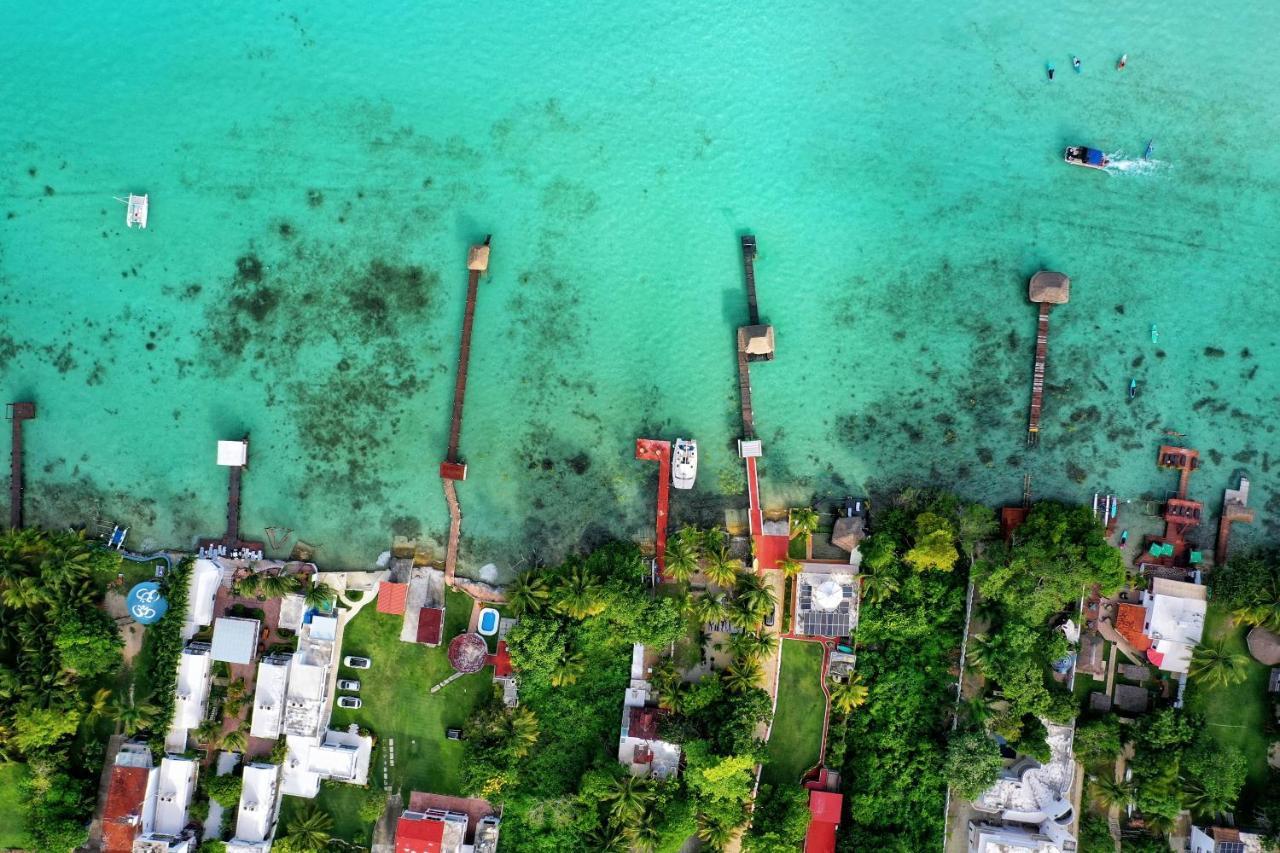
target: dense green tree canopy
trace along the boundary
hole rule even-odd
[[[945,773],[949,784],[958,795],[969,800],[975,799],[994,783],[1003,767],[1003,761],[997,743],[983,731],[954,732],[947,746]]]

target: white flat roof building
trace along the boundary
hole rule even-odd
[[[314,738],[323,728],[329,678],[329,668],[327,664],[319,665],[306,662],[302,655],[296,654],[291,658],[286,695],[283,730],[286,734]]]
[[[273,655],[262,659],[258,666],[253,703],[250,736],[274,740],[278,738],[282,731],[283,718],[287,692],[287,685],[290,666],[290,656]]]
[[[175,690],[175,713],[172,728],[185,730],[198,727],[205,717],[212,673],[212,660],[207,643],[190,643],[184,649],[179,659],[178,674]]]
[[[367,785],[372,742],[372,738],[349,732],[326,730],[322,736],[311,737],[287,736],[286,760],[282,768],[281,789],[286,795],[313,798],[318,794],[321,780],[326,778],[358,785]]]
[[[197,764],[189,759],[172,756],[167,756],[161,760],[157,788],[153,835],[179,836],[188,823],[188,809],[196,786]]]
[[[195,849],[194,840],[191,835],[176,836],[154,833],[149,833],[135,840],[131,853],[192,853]]]
[[[1143,633],[1152,641],[1147,656],[1159,669],[1184,674],[1188,672],[1194,650],[1202,639],[1207,605],[1207,591],[1204,586],[1156,577],[1144,602],[1146,616]]]
[[[236,467],[244,467],[247,463],[248,442],[244,440],[225,441],[220,439],[217,443],[217,464],[221,466]]]
[[[248,664],[252,662],[257,647],[260,628],[260,620],[235,617],[220,617],[215,621],[212,643],[212,655],[214,660],[237,664]]]
[[[1061,847],[1051,838],[1033,826],[989,824],[975,821],[969,824],[969,853],[1075,853],[1078,844],[1073,840],[1066,840]]]
[[[188,600],[188,611],[183,634],[184,639],[190,639],[202,628],[212,624],[217,590],[221,584],[223,577],[223,568],[211,559],[200,558],[195,560],[189,579]]]
[[[265,842],[269,845],[276,816],[275,811],[278,796],[280,769],[278,765],[255,763],[245,767],[243,773],[242,793],[238,810],[234,843],[242,846],[233,847],[229,844],[227,849],[249,850],[266,849],[260,846]]]

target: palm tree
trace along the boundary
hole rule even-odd
[[[726,532],[723,528],[716,526],[697,533],[702,553],[707,554],[721,549],[726,546],[728,537]]]
[[[94,694],[90,702],[89,708],[86,717],[86,721],[91,723],[109,716],[111,708],[110,703],[112,692],[110,688],[100,688]]]
[[[49,549],[41,560],[39,569],[41,582],[49,587],[60,587],[88,577],[91,573],[91,552],[81,538],[79,543]]]
[[[1251,592],[1249,603],[1236,609],[1233,614],[1243,622],[1273,631],[1280,631],[1280,579],[1274,575]]]
[[[859,576],[861,580],[861,599],[870,603],[877,604],[886,600],[899,589],[899,581],[893,576],[883,572],[870,573],[864,573]]]
[[[518,757],[522,757],[538,740],[540,733],[540,724],[534,712],[524,706],[511,711],[509,723],[512,736],[518,747]]]
[[[1185,803],[1195,814],[1213,818],[1232,809],[1235,804],[1235,799],[1228,799],[1223,791],[1215,785],[1207,787],[1198,780],[1188,780],[1184,786]]]
[[[7,607],[18,609],[28,609],[50,603],[51,597],[46,587],[35,578],[30,576],[24,576],[8,581],[0,595],[0,602]]]
[[[610,823],[605,823],[597,826],[587,837],[591,850],[603,853],[626,853],[630,848],[629,842],[623,830]]]
[[[557,588],[558,598],[556,609],[572,618],[580,620],[601,613],[606,606],[601,596],[601,585],[592,573],[581,565],[575,565],[561,580]]]
[[[681,583],[687,582],[690,577],[699,569],[699,555],[696,543],[692,536],[677,535],[668,540],[665,550],[665,567],[666,573],[671,579]]]
[[[297,574],[286,574],[281,571],[262,575],[258,585],[259,594],[268,598],[283,597],[298,590],[302,586]]]
[[[580,676],[585,670],[585,659],[581,652],[576,651],[565,655],[555,664],[550,677],[550,683],[556,687],[565,686],[575,683]]]
[[[128,700],[116,699],[110,706],[109,710],[126,735],[132,735],[141,730],[148,729],[160,713],[160,709],[152,703],[150,696],[140,700],[136,700],[131,696]]]
[[[1115,781],[1113,778],[1097,777],[1092,777],[1090,781],[1090,791],[1097,802],[1109,809],[1113,807],[1124,810],[1133,804],[1136,792],[1133,783]]]
[[[309,608],[320,610],[330,609],[337,598],[337,594],[333,587],[323,583],[317,583],[312,581],[304,595],[304,603]]]
[[[705,593],[698,596],[691,596],[687,605],[691,613],[704,625],[718,623],[725,620],[729,610],[726,595]]]
[[[609,813],[619,823],[625,825],[632,824],[643,815],[648,805],[654,801],[655,793],[650,782],[644,778],[627,775],[616,780],[613,788],[601,795],[601,800],[609,805]]]
[[[868,688],[861,681],[859,673],[851,673],[845,682],[838,682],[830,687],[830,698],[833,707],[841,713],[846,714],[866,703],[868,699]]]
[[[287,823],[287,836],[294,849],[311,853],[324,850],[328,844],[333,825],[333,821],[330,815],[321,811],[313,804],[308,804]]]
[[[221,721],[216,719],[206,719],[199,724],[194,730],[194,734],[198,742],[206,744],[210,744],[217,736],[221,731]]]
[[[803,564],[795,559],[787,558],[779,564],[778,568],[783,574],[784,578],[793,578],[803,570]]]
[[[651,813],[647,811],[624,831],[625,837],[630,843],[633,851],[637,853],[653,853],[661,839],[661,834],[656,825]]]
[[[509,586],[507,590],[508,602],[516,616],[531,615],[541,613],[546,607],[551,591],[545,575],[540,570],[530,569],[517,577]]]
[[[243,576],[235,580],[233,584],[233,592],[238,596],[244,598],[249,598],[257,596],[259,589],[259,584],[263,576],[257,573],[250,571]]]
[[[722,851],[732,842],[736,833],[736,828],[717,821],[705,821],[700,823],[697,829],[697,836],[713,850]]]
[[[758,635],[752,632],[744,632],[730,634],[725,644],[727,651],[737,660],[759,661],[762,656],[757,640]]]
[[[773,588],[756,575],[745,574],[739,576],[736,592],[737,599],[742,608],[753,617],[753,623],[764,619],[767,615],[775,610],[777,602]]]
[[[973,635],[966,649],[966,664],[974,667],[984,674],[990,674],[989,668],[993,657],[988,636],[982,632]]]
[[[817,512],[812,507],[806,507],[792,510],[790,514],[790,535],[793,539],[806,537],[811,535],[819,528],[820,518]]]
[[[726,546],[722,545],[709,553],[709,565],[703,570],[707,577],[713,584],[725,588],[733,586],[738,574],[742,567],[741,560],[731,557]]]
[[[746,692],[758,684],[762,676],[762,670],[759,663],[745,660],[738,660],[723,674],[723,682],[726,689],[731,692],[736,693]]]
[[[220,743],[220,750],[227,752],[233,752],[244,753],[247,747],[247,737],[243,728],[237,728],[224,734]]]
[[[1194,652],[1189,674],[1193,678],[1202,679],[1207,685],[1224,687],[1242,682],[1248,677],[1249,659],[1244,653],[1233,653],[1226,650],[1224,643],[1219,643],[1216,647],[1200,646]]]

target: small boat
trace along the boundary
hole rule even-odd
[[[1046,69],[1048,80],[1051,81],[1054,79],[1055,71],[1055,66],[1051,63],[1047,63]]]
[[[1125,545],[1129,537],[1129,531],[1126,529],[1121,532],[1120,543],[1121,545]]]
[[[142,195],[130,194],[126,199],[116,197],[117,201],[126,204],[126,224],[130,229],[136,225],[142,229],[147,229],[149,198],[147,194]]]
[[[1126,67],[1127,63],[1127,53],[1121,56],[1117,62],[1116,66],[1117,70],[1122,70]]]
[[[1109,166],[1111,161],[1101,150],[1080,146],[1073,146],[1065,149],[1064,156],[1064,161],[1069,164],[1102,170]]]
[[[1136,396],[1137,386],[1135,378],[1131,378],[1128,389],[1128,396],[1129,400],[1133,400]]]
[[[1082,64],[1080,58],[1077,56],[1073,55],[1072,59],[1072,63],[1074,70],[1078,73],[1082,72]]]
[[[671,473],[673,486],[678,489],[691,489],[695,481],[697,470],[697,444],[695,440],[687,440],[678,437],[673,444]]]
[[[1147,144],[1143,155],[1143,159],[1150,159],[1151,156],[1154,150],[1154,140],[1150,139]]]
[[[1154,343],[1159,343],[1159,337],[1157,328],[1156,324],[1152,324],[1150,328],[1151,342]]]

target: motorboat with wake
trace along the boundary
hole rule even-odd
[[[671,473],[673,486],[678,489],[690,489],[694,486],[697,470],[697,441],[677,438],[673,444]]]
[[[1111,161],[1101,150],[1082,146],[1072,146],[1065,149],[1064,156],[1064,161],[1069,164],[1102,170],[1107,168]]]

